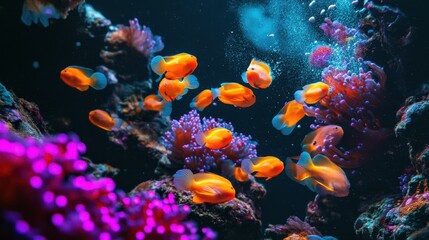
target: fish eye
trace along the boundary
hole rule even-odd
[[[338,129],[338,127],[335,127],[335,129]]]
[[[317,143],[317,141],[315,141],[314,140],[313,145],[316,145]]]
[[[251,70],[255,70],[252,66]]]

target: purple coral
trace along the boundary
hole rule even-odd
[[[333,21],[328,18],[325,18],[325,23],[320,26],[320,27],[326,35],[337,43],[341,45],[346,44],[348,38],[353,36],[357,33],[356,29],[350,28],[345,27],[344,25],[336,21]]]
[[[0,226],[0,235],[7,239],[95,239],[99,240],[118,239],[182,239],[199,239],[199,234],[196,224],[184,221],[189,211],[189,207],[176,205],[172,194],[165,199],[161,199],[151,191],[138,193],[130,195],[115,190],[115,182],[110,178],[97,178],[85,173],[88,164],[78,156],[85,151],[85,145],[74,135],[61,134],[53,137],[48,137],[38,140],[31,138],[21,138],[11,133],[4,124],[0,124],[0,163],[2,167],[0,171]],[[209,229],[202,229],[204,239],[213,239],[217,236]]]
[[[164,47],[163,43],[160,36],[153,35],[149,27],[143,26],[140,25],[137,18],[129,21],[130,26],[119,25],[119,28],[115,31],[108,34],[106,38],[109,43],[113,44],[117,44],[124,43],[134,49],[138,52],[149,58],[156,52],[161,51]]]
[[[227,164],[240,165],[242,159],[257,157],[256,143],[251,140],[251,135],[247,136],[241,133],[235,133],[233,126],[229,123],[225,123],[222,119],[206,118],[201,119],[197,111],[193,110],[183,116],[178,120],[173,120],[171,124],[171,129],[165,133],[162,139],[166,148],[170,151],[168,158],[173,161],[181,164],[195,172],[215,172],[222,173],[222,168]],[[201,131],[206,131],[217,127],[222,127],[230,130],[233,134],[233,138],[230,144],[225,148],[218,150],[212,150],[198,144],[195,139],[196,134]]]

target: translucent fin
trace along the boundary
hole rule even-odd
[[[188,93],[188,89],[186,88],[185,88],[183,93],[176,98],[176,100],[181,100],[183,96],[187,94]]]
[[[300,156],[299,161],[298,160],[297,164],[303,167],[308,170],[310,170],[314,168],[314,165],[311,158],[310,154],[307,152],[302,152]]]
[[[282,130],[281,128],[281,133],[284,135],[290,135],[292,131],[293,131],[296,126],[297,125],[293,125],[289,127],[285,126]]]
[[[248,81],[246,75],[246,71],[244,71],[241,75],[241,77],[243,81],[243,82],[248,83]]]
[[[203,132],[199,132],[195,135],[195,139],[198,144],[202,146],[206,145],[205,144],[204,139],[204,134]]]
[[[99,72],[95,72],[91,77],[92,83],[92,87],[97,90],[101,90],[105,88],[107,85],[107,79],[104,74],[103,74]]]
[[[199,87],[199,83],[197,77],[193,75],[188,75],[190,76],[185,77],[183,81],[184,81],[186,88],[191,89],[195,89]]]
[[[272,124],[275,129],[280,130],[286,127],[287,126],[287,122],[283,123],[281,119],[283,115],[281,114],[277,114],[272,120]]]
[[[253,170],[253,164],[251,160],[249,159],[243,159],[241,165],[242,170],[246,173],[248,174],[252,174]]]
[[[173,176],[173,181],[174,185],[177,189],[184,190],[191,190],[193,181],[193,174],[191,170],[187,169],[181,169],[183,170],[178,170]]]
[[[220,91],[219,88],[211,88],[211,90],[213,94],[213,99],[215,99],[220,95]]]
[[[155,56],[151,61],[150,65],[152,70],[158,75],[162,75],[165,73],[164,64],[165,66],[165,61],[163,57],[161,56]]]
[[[119,129],[122,125],[123,124],[123,120],[121,118],[117,117],[113,117],[115,123],[114,127],[115,129]]]
[[[294,96],[295,100],[300,103],[303,104],[305,103],[304,94],[303,90],[297,90],[299,91],[295,91]]]
[[[298,165],[291,160],[291,158],[287,158],[286,160],[285,167],[285,171],[286,173],[291,179],[296,181],[304,185],[305,183],[301,181],[307,180],[306,179],[311,177],[310,173],[304,168],[302,166]]]
[[[313,159],[313,164],[317,166],[321,166],[333,169],[339,170],[341,169],[326,156],[321,154],[317,154]]]
[[[52,19],[57,19],[61,17],[60,13],[57,11],[55,7],[49,4],[49,5],[42,6],[38,4],[31,9],[28,4],[28,1],[25,1],[23,5],[21,20],[25,25],[29,26],[33,23],[37,24],[40,21],[43,26],[46,27],[49,25],[49,19],[54,18]]]
[[[161,115],[166,116],[167,116],[171,115],[172,109],[172,102],[163,101],[165,105],[164,106],[162,110],[160,111]]]

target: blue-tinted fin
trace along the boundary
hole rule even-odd
[[[295,100],[300,103],[302,104],[306,103],[305,102],[303,91],[304,90],[297,90],[299,91],[295,91],[294,96]]]
[[[91,77],[92,83],[92,87],[97,90],[101,90],[105,88],[107,85],[107,79],[105,75],[99,72],[95,72]]]
[[[217,98],[220,94],[220,92],[219,88],[211,88],[211,90],[213,94],[213,100]]]
[[[287,122],[283,123],[281,120],[282,114],[277,114],[277,115],[273,117],[272,122],[273,127],[278,130],[280,130],[286,127],[287,126]]]
[[[204,109],[198,108],[196,106],[196,97],[194,98],[193,99],[189,105],[191,107],[189,108],[196,109],[199,111],[201,111]]]
[[[252,170],[253,165],[252,161],[249,159],[243,159],[241,165],[242,170],[246,173],[248,174],[252,174],[253,170],[253,168]]]
[[[163,101],[165,104],[163,108],[160,113],[161,113],[161,115],[165,116],[169,116],[171,114],[172,110],[172,102],[168,102],[164,100]]]
[[[30,9],[28,6],[27,2],[24,2],[23,7],[22,13],[21,20],[25,25],[29,26],[33,23],[37,23],[40,21],[43,26],[46,27],[49,25],[49,19],[54,18],[52,19],[57,19],[61,17],[60,13],[58,12],[54,6],[50,4],[43,6],[40,10],[40,12],[36,12]]]
[[[159,76],[155,81],[155,82],[159,82],[163,79],[165,74],[163,74]]]
[[[298,160],[297,164],[303,167],[308,170],[309,170],[313,167],[313,163],[310,154],[307,152],[302,152],[300,155],[299,162]]]
[[[198,132],[195,136],[195,139],[197,143],[198,144],[202,146],[204,146],[205,145],[204,140],[204,132],[200,132],[202,131]]]
[[[163,57],[158,55],[159,56],[155,56],[151,61],[150,65],[152,70],[158,75],[162,75],[166,72],[165,71],[164,67],[165,61]]]
[[[185,88],[183,93],[176,98],[176,100],[181,100],[183,96],[187,94],[188,93],[188,89],[186,88]]]
[[[119,129],[122,125],[124,123],[122,119],[118,117],[111,117],[114,119],[115,123],[114,129]]]
[[[246,71],[244,71],[241,75],[241,77],[243,81],[243,82],[248,83],[248,81],[246,75]]]
[[[183,81],[184,81],[186,88],[191,89],[195,89],[199,87],[199,83],[198,80],[195,75],[190,75],[186,77],[185,77]]]
[[[293,131],[296,126],[297,125],[293,125],[289,127],[287,127],[287,124],[285,127],[281,129],[281,133],[284,135],[290,135],[292,131]]]
[[[180,190],[190,190],[192,186],[193,180],[193,176],[194,178],[192,171],[188,169],[181,169],[183,170],[178,170],[173,176],[173,182],[175,187]]]
[[[70,65],[72,66],[68,66],[68,68],[75,68],[80,70],[81,71],[89,78],[95,73],[95,71],[89,68],[81,67],[82,66]]]

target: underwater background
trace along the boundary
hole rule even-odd
[[[245,1],[132,1],[26,0],[22,1],[2,1],[0,5],[1,30],[0,52],[4,60],[0,68],[0,119],[7,124],[0,125],[0,188],[4,194],[0,198],[0,239],[428,239],[429,195],[427,187],[429,146],[428,120],[429,116],[427,62],[429,22],[425,15],[425,1],[311,1],[289,0]],[[150,63],[157,56],[171,56],[185,52],[196,57],[198,65],[192,73],[198,79],[199,87],[172,101],[172,113],[143,109],[143,97],[158,93],[158,77]],[[196,172],[212,172],[224,177],[235,190],[235,198],[213,203],[197,203],[192,198],[197,190],[181,191],[173,178],[183,167]],[[238,107],[221,101],[222,95],[202,111],[191,111],[190,103],[202,90],[218,88],[225,82],[235,82],[251,90],[257,100],[248,107]],[[199,121],[198,117],[207,118],[197,132],[222,127],[234,132],[231,144],[222,150],[210,149],[195,142],[196,132],[192,132],[192,140],[180,139],[180,130]],[[81,66],[102,73],[108,85],[102,89],[77,90],[59,75],[68,66]],[[240,182],[230,168],[240,167],[244,159],[253,159],[257,156],[274,156],[284,163],[285,170],[278,174],[258,178],[258,172],[268,171],[269,164],[245,175],[251,180]],[[339,136],[331,130],[319,131],[323,141],[318,148],[307,150],[313,159],[320,153],[329,159],[318,167],[329,169],[317,171],[317,163],[312,168],[297,161],[302,152],[306,152],[302,142],[312,132],[334,124],[345,131]],[[242,80],[242,73],[249,70],[252,58],[266,63],[273,79],[268,88],[255,88]],[[314,103],[299,101],[301,112],[282,113],[281,109],[297,97],[295,92],[312,83],[324,83],[330,90],[326,93],[317,92]],[[113,116],[115,127],[106,131],[90,122],[87,114],[97,108]],[[334,186],[348,183],[345,196]],[[280,114],[281,127],[273,126],[273,119]],[[303,171],[309,173],[308,180],[297,179]],[[218,182],[212,187],[221,195]],[[296,124],[287,124],[294,118],[298,118]],[[44,20],[33,22],[39,16]]]

